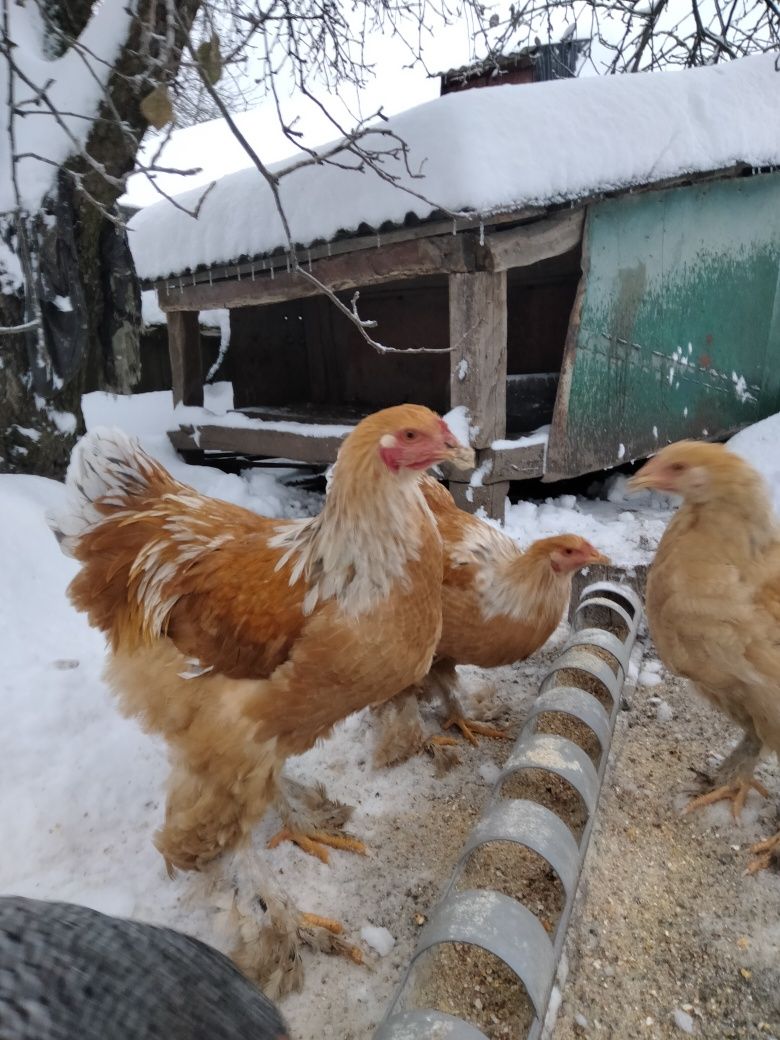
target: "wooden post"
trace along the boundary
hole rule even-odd
[[[449,275],[449,310],[451,354],[450,401],[451,409],[461,404],[467,408],[472,429],[472,446],[478,449],[489,448],[493,441],[505,439],[506,433],[507,321],[507,285],[505,272],[454,273]],[[483,488],[473,487],[471,496],[466,495],[465,486],[450,482],[450,489],[461,507],[474,512],[481,504],[492,518],[503,519],[503,504],[510,483],[502,481]]]
[[[169,350],[172,374],[172,384],[174,405],[181,403],[185,405],[203,406],[203,384],[198,311],[170,311],[167,316]]]

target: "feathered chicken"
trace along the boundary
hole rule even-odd
[[[780,532],[763,479],[750,465],[722,445],[681,441],[660,451],[629,482],[634,489],[650,488],[683,496],[684,502],[664,533],[647,578],[647,614],[652,638],[665,665],[676,674],[689,678],[704,696],[742,728],[744,738],[720,768],[718,787],[690,802],[687,810],[728,799],[737,820],[751,787],[766,795],[768,791],[752,776],[764,745],[780,753]],[[753,847],[756,857],[749,866],[750,873],[767,866],[780,843],[780,834]]]
[[[81,906],[4,896],[0,901],[0,1035],[6,1040],[152,1040],[286,1040],[286,1028],[275,1006],[219,952],[193,938],[168,929],[108,916]]]
[[[305,752],[350,713],[389,698],[427,673],[441,630],[442,548],[436,524],[419,486],[424,469],[445,459],[469,466],[474,452],[460,445],[441,418],[424,407],[409,405],[387,409],[364,419],[344,441],[322,514],[302,520],[274,520],[202,495],[180,483],[119,430],[96,430],[79,442],[68,470],[69,509],[55,524],[63,549],[83,563],[69,590],[72,601],[109,638],[110,650],[106,673],[124,712],[167,740],[172,760],[164,825],[154,839],[170,869],[199,870],[226,850],[242,845],[272,802],[285,825],[280,835],[327,859],[326,845],[362,851],[361,843],[334,832],[352,811],[282,776],[285,758]],[[276,940],[252,933],[244,919],[240,961],[247,970],[283,989],[300,983],[298,945],[322,919],[299,918],[257,880]],[[327,947],[329,939],[317,931],[316,944]],[[290,963],[295,970],[283,976],[276,969]]]
[[[512,538],[483,520],[458,508],[449,492],[436,480],[426,475],[423,482],[423,493],[435,517],[444,542],[443,627],[431,672],[413,693],[406,691],[377,710],[381,720],[374,761],[377,766],[397,762],[426,747],[435,752],[443,744],[456,742],[440,736],[425,740],[417,699],[441,694],[446,708],[445,729],[456,725],[469,741],[476,744],[474,733],[496,738],[504,736],[499,730],[464,718],[457,699],[458,680],[456,664],[472,664],[487,669],[523,660],[540,648],[558,626],[569,599],[573,574],[588,565],[609,561],[585,539],[571,533],[542,539],[521,551]]]

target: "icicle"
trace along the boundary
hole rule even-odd
[[[212,270],[209,266],[208,274],[209,280],[209,285],[212,286],[213,284]]]
[[[236,273],[237,279],[240,283],[241,279],[241,272],[240,268],[237,264],[236,267]]]
[[[377,230],[376,237],[376,246],[377,248],[381,248],[381,240],[379,232]]]
[[[456,237],[457,231],[457,222],[455,217],[453,217],[452,224],[452,235]]]
[[[331,244],[329,240],[327,243],[327,256],[330,257],[331,255]]]
[[[266,260],[264,257],[262,260],[262,268],[264,272],[266,268]]]
[[[287,272],[289,275],[291,269],[290,264],[290,255],[288,252],[286,255],[286,266]]]
[[[307,249],[308,269],[310,273],[312,270],[312,262],[311,253],[310,249]]]
[[[194,270],[191,274],[192,282],[192,283],[193,288],[196,284],[196,280]]]
[[[181,277],[179,277],[178,282],[179,293],[183,293],[183,282]]]
[[[251,267],[251,279],[254,283],[255,279],[255,266],[254,262],[252,262]]]
[[[484,224],[482,220],[480,220],[479,227],[479,245],[484,247],[485,241],[484,228]]]
[[[271,278],[273,281],[275,277],[275,273],[274,266],[270,265],[270,270]]]

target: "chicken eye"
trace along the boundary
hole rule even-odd
[[[406,430],[403,435],[405,439],[410,441],[416,439],[417,435],[416,431],[412,430]]]
[[[568,548],[564,550],[566,555],[570,555],[575,551],[571,548]]]
[[[682,463],[678,462],[671,465],[671,469],[676,472],[680,472],[684,470],[686,466]]]

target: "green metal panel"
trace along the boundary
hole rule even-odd
[[[775,173],[617,198],[590,207],[586,230],[579,321],[573,316],[549,447],[548,474],[562,476],[605,468],[652,453],[666,443],[686,437],[713,439],[780,410],[780,174]]]

